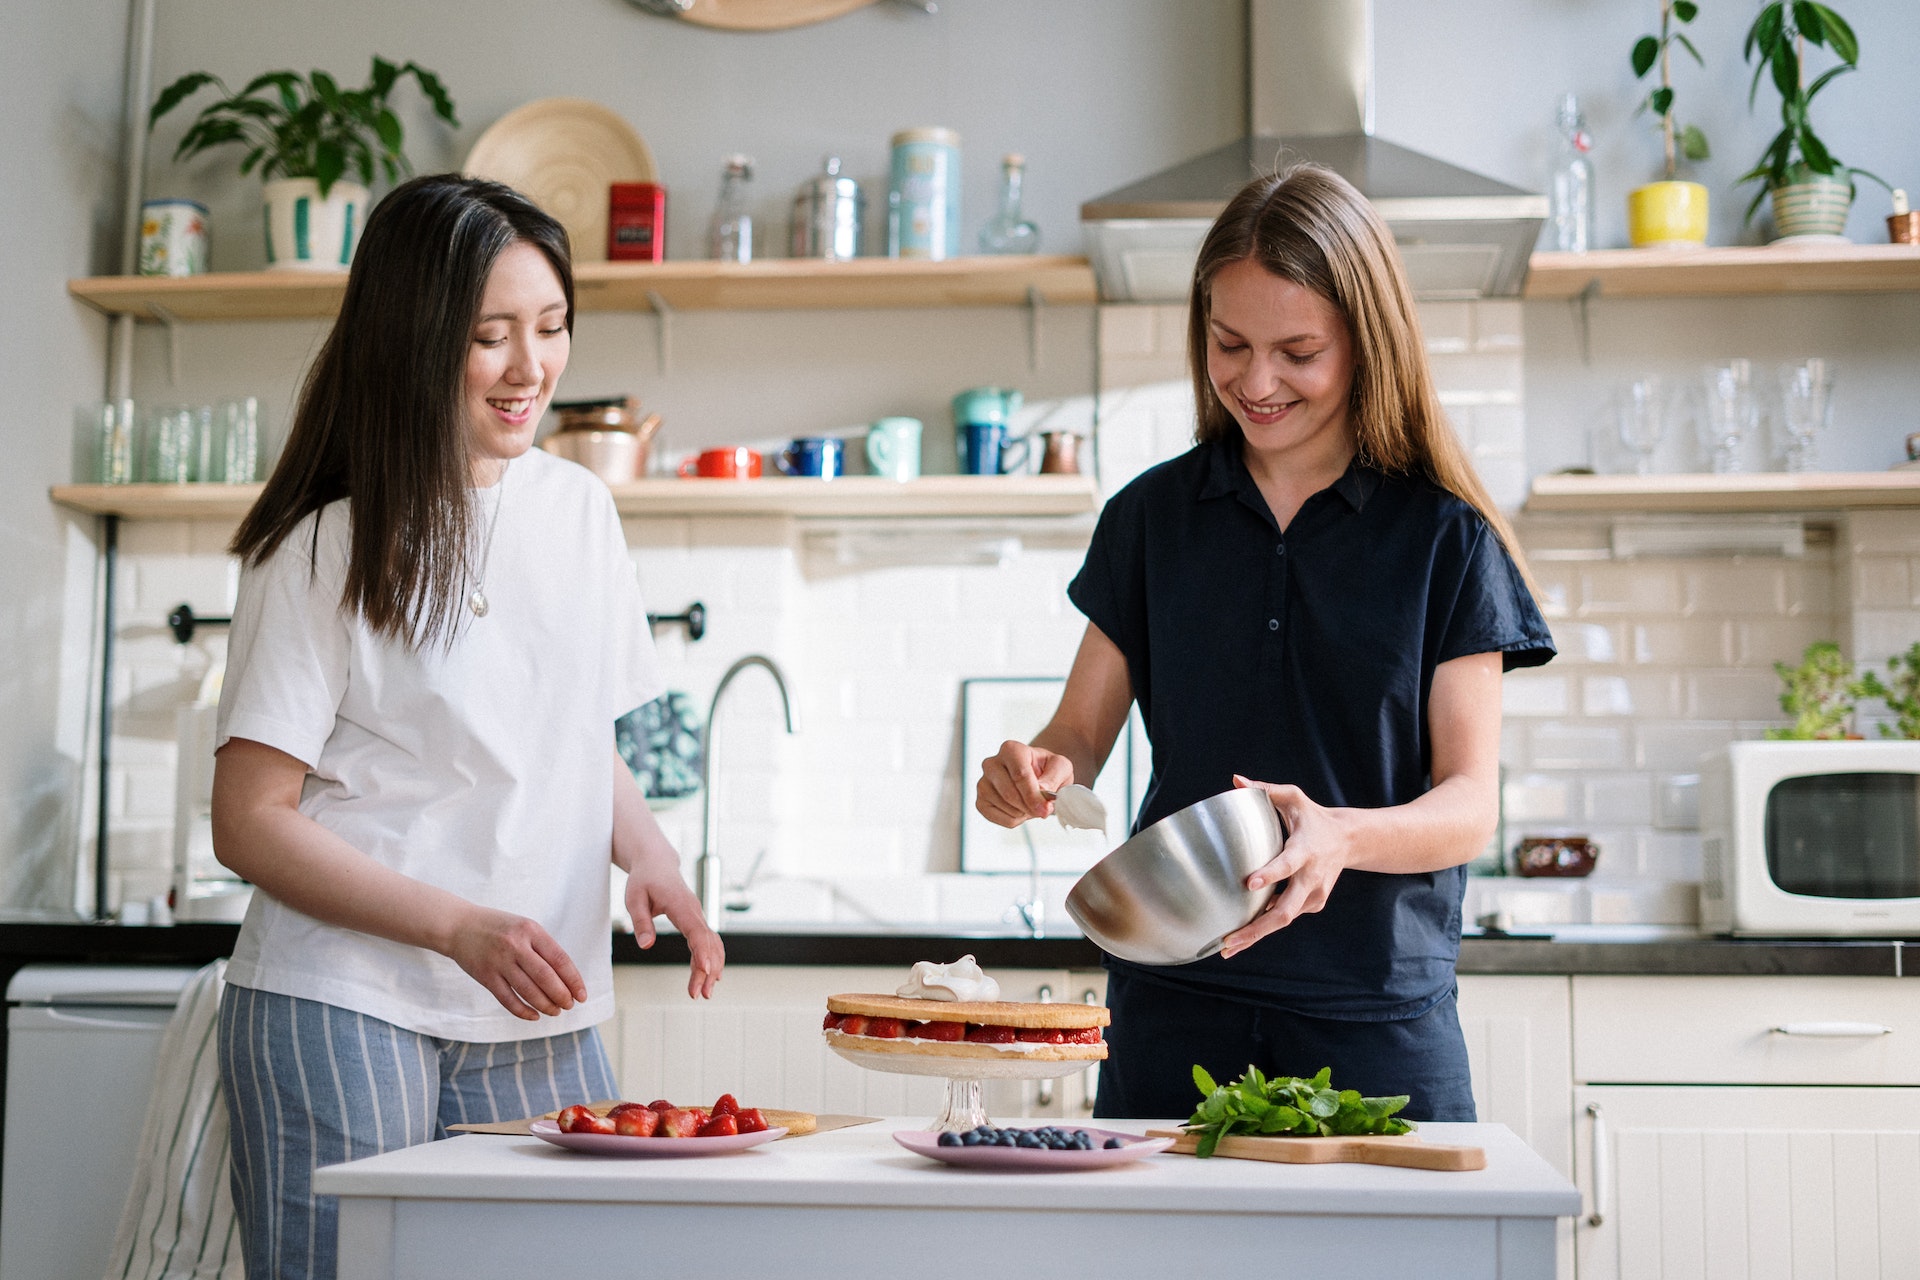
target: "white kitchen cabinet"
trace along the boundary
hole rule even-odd
[[[730,1091],[747,1103],[824,1113],[933,1116],[939,1109],[945,1084],[938,1078],[872,1072],[850,1065],[827,1048],[820,1033],[827,996],[840,992],[892,992],[907,975],[898,967],[730,966],[711,1001],[689,1001],[684,966],[624,965],[615,967],[616,1020],[604,1030],[623,1097],[644,1102],[659,1097],[700,1102]],[[1088,1117],[1091,1071],[1052,1081],[989,1081],[986,1092],[987,1111],[996,1120],[1029,1116]],[[1090,990],[1096,1002],[1104,999],[1105,975],[1100,971],[994,970],[1006,999],[1017,1000],[1064,999],[1079,1000]]]
[[[1697,1276],[1723,1280],[1920,1280],[1920,1054],[1920,988],[1894,978],[1576,977],[1572,978],[1575,1176],[1587,1207],[1575,1227],[1577,1280]]]
[[[1577,1088],[1576,1177],[1586,1208],[1577,1228],[1577,1280],[1701,1277],[1721,1280],[1910,1280],[1920,1272],[1920,1088],[1620,1085]]]

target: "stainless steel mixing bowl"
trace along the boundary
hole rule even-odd
[[[1276,857],[1283,844],[1283,827],[1266,793],[1255,789],[1237,789],[1210,797],[1153,823],[1104,858],[1078,880],[1066,899],[1066,911],[1089,937],[1110,954],[1139,964],[1184,965],[1217,953],[1224,937],[1250,921],[1274,895],[1275,885],[1251,892],[1244,887],[1247,876]]]

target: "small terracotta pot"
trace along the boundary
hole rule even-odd
[[[1515,871],[1521,877],[1585,877],[1594,870],[1600,850],[1598,844],[1586,836],[1524,836],[1515,850]]]

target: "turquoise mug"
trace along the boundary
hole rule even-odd
[[[1023,403],[1023,394],[1018,390],[993,387],[981,387],[962,391],[952,398],[953,421],[957,432],[963,426],[973,423],[996,423],[1006,427]]]
[[[889,416],[878,419],[868,430],[865,440],[865,451],[869,474],[899,481],[913,480],[920,475],[922,422],[912,417]]]

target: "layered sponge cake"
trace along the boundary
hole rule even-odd
[[[823,1033],[829,1045],[870,1053],[927,1055],[945,1058],[1005,1059],[1012,1056],[1039,1061],[1103,1060],[1108,1054],[1100,1030],[1111,1022],[1107,1007],[1094,1005],[952,998],[954,988],[978,991],[983,984],[975,982],[942,983],[945,971],[973,963],[969,957],[953,966],[916,966],[915,978],[904,989],[928,994],[841,994],[828,997]],[[996,986],[984,994],[998,995]]]

